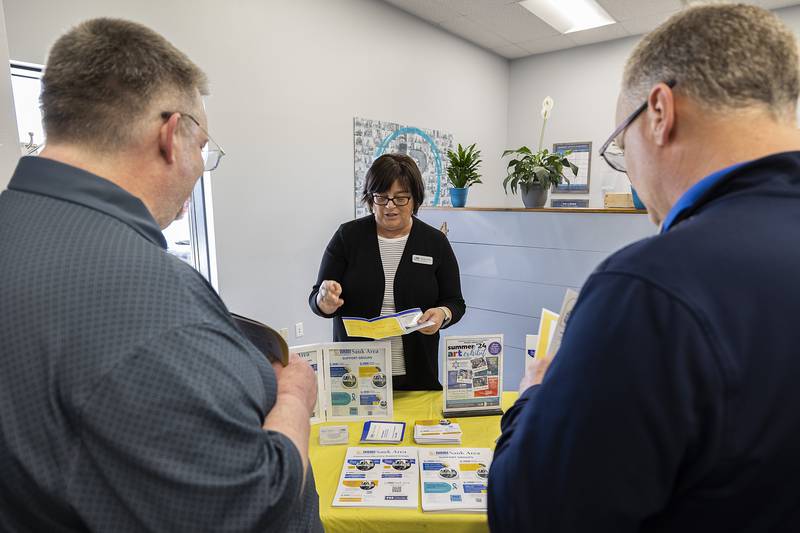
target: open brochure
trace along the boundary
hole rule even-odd
[[[487,489],[489,470],[493,452],[487,448],[420,448],[418,452],[421,468],[422,510],[428,512],[487,512]]]
[[[373,339],[381,339],[404,335],[435,324],[432,320],[421,323],[417,323],[423,314],[421,308],[413,308],[390,315],[376,317],[371,319],[355,317],[342,317],[343,323],[348,337],[357,337]]]
[[[419,473],[417,449],[413,447],[350,447],[347,451],[335,496],[332,505],[336,507],[356,507],[417,508],[419,499],[418,494]]]
[[[289,354],[289,350],[285,339],[276,331],[270,327],[254,319],[231,313],[231,316],[239,329],[267,358],[271,362],[279,362],[284,366],[288,365]]]

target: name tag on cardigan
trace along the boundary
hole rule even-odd
[[[412,262],[415,263],[419,264],[432,265],[433,263],[433,258],[429,256],[417,255],[412,255]]]

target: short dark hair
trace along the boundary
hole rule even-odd
[[[362,202],[369,206],[371,211],[373,207],[373,194],[386,192],[390,189],[395,181],[399,180],[401,185],[411,193],[414,203],[413,213],[417,213],[425,198],[425,187],[418,166],[412,158],[404,154],[393,153],[383,155],[376,159],[367,172],[362,193]]]
[[[108,151],[130,143],[136,122],[145,118],[158,98],[175,96],[174,105],[192,105],[198,94],[208,94],[206,75],[182,52],[161,35],[140,24],[121,19],[99,18],[83,22],[59,38],[51,49],[42,79],[41,109],[47,141],[86,144],[100,151]]]

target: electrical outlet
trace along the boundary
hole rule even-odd
[[[288,342],[289,338],[288,340],[289,333],[288,328],[280,328],[279,331],[280,335]]]
[[[295,336],[296,338],[300,338],[303,336],[304,332],[303,327],[303,322],[299,322],[295,324]]]

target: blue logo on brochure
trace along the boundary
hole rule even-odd
[[[490,354],[495,355],[499,354],[501,350],[501,346],[499,342],[494,342],[490,343],[488,349]]]

